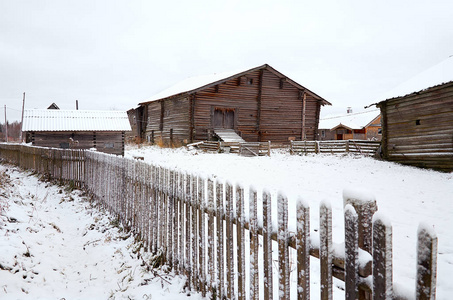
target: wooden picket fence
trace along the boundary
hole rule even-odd
[[[377,215],[373,216],[377,208],[376,203],[354,199],[345,199],[345,254],[334,253],[332,239],[332,211],[329,204],[323,202],[320,207],[319,243],[310,237],[310,211],[308,205],[299,200],[291,208],[287,197],[279,193],[276,198],[266,191],[259,193],[253,188],[245,189],[217,179],[203,177],[131,159],[91,151],[50,149],[20,145],[0,144],[0,158],[23,168],[46,174],[51,178],[79,186],[87,191],[112,214],[139,236],[148,250],[161,256],[165,263],[178,273],[188,277],[187,288],[218,299],[310,299],[310,255],[318,257],[320,264],[320,299],[333,299],[333,277],[345,281],[345,299],[407,299],[402,295],[395,295],[392,286],[392,227]],[[429,230],[420,227],[418,235],[418,246],[416,299],[435,299],[437,255],[437,237]],[[290,233],[288,225],[288,209],[297,210],[296,231]],[[271,207],[276,200],[278,209],[273,211]]]
[[[378,149],[380,145],[380,141],[358,140],[332,140],[327,141],[291,141],[290,146],[290,154],[301,154],[314,153],[321,154],[319,153],[336,154],[347,153],[358,154],[366,156],[371,156],[375,154]]]

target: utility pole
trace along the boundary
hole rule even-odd
[[[23,134],[22,130],[23,126],[24,113],[25,97],[25,91],[23,94],[23,100],[22,111],[21,122],[20,139],[20,143],[24,142],[23,141]]]
[[[5,141],[8,142],[8,133],[7,118],[6,109],[6,105],[4,105],[5,122]]]

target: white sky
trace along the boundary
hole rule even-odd
[[[453,55],[453,2],[449,0],[439,1],[351,1],[269,1],[86,1],[5,1],[0,1],[0,121],[4,122],[4,104],[7,108],[8,120],[20,119],[22,93],[26,91],[26,108],[47,108],[53,101],[62,109],[75,109],[75,100],[79,99],[79,109],[126,110],[186,77],[229,71],[268,63],[279,71],[323,97],[343,112],[348,105],[358,110],[374,102],[377,97],[409,78]]]

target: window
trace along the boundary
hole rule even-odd
[[[325,138],[325,130],[322,130],[321,133],[321,137]]]
[[[104,148],[114,148],[114,143],[112,142],[108,143],[104,143]]]
[[[378,134],[381,135],[382,133],[382,128],[378,128]]]

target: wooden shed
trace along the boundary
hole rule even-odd
[[[125,132],[130,131],[131,129],[126,112],[114,111],[91,111],[83,110],[35,109],[33,110],[25,110],[22,130],[27,133],[27,141],[37,146],[60,148],[85,149],[89,149],[94,148],[98,151],[118,155],[124,155],[124,144]]]
[[[383,135],[382,140],[383,157],[388,160],[415,166],[435,169],[448,172],[453,171],[453,57],[450,58],[418,75],[389,93],[385,100],[375,104],[380,108],[382,116]]]
[[[355,113],[349,110],[346,114],[328,115],[321,118],[319,124],[319,140],[347,140],[351,139],[380,141],[382,136],[381,132],[381,118],[379,109],[375,109],[373,110],[363,111]]]
[[[141,118],[142,137],[151,142],[161,139],[165,143],[184,144],[199,141],[217,139],[221,130],[228,130],[234,132],[247,142],[270,141],[277,143],[287,143],[291,140],[315,140],[317,133],[321,105],[331,105],[328,101],[277,71],[269,65],[264,65],[243,71],[190,78],[156,95],[144,102],[139,104],[142,109],[136,115]]]

